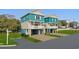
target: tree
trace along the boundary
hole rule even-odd
[[[9,14],[8,18],[4,15],[0,15],[0,30],[1,32],[6,31],[7,28],[12,31],[19,31],[21,26],[20,23],[20,21],[19,20],[12,17],[12,19],[10,15]],[[10,16],[10,17],[9,18],[9,16]]]
[[[59,25],[63,26],[67,26],[67,24],[66,20],[60,20],[59,23]]]

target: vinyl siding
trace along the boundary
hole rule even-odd
[[[37,14],[29,14],[21,18],[21,22],[29,21],[30,20],[34,22],[37,20],[40,22],[44,23],[44,16],[39,15],[37,16],[40,16],[40,19],[36,19]]]
[[[45,18],[45,23],[57,23],[58,22],[58,18],[54,18],[48,17],[49,18]]]

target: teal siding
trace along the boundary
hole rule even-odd
[[[29,17],[29,19],[33,21],[33,22],[37,21],[42,22],[44,22],[44,16],[34,14],[30,14]],[[36,16],[39,16],[41,18],[39,19],[35,19]]]
[[[21,22],[30,21],[28,20],[34,21],[32,22],[38,21],[43,23],[44,21],[44,16],[38,15],[40,18],[41,19],[35,19],[35,16],[37,16],[37,14],[33,14],[29,13],[31,14],[25,15],[25,16],[21,18]]]
[[[49,18],[45,18],[45,23],[58,23],[58,18],[54,18],[48,17]]]
[[[29,20],[29,15],[28,15],[26,16],[25,16],[21,18],[21,22],[24,22]]]
[[[45,21],[44,16],[41,16],[41,20],[40,21],[41,23],[45,23]]]
[[[42,23],[58,23],[58,18],[54,18],[50,17],[44,18],[44,16],[35,14],[29,13],[21,18],[21,22],[29,21],[30,20],[34,22],[38,21]],[[39,16],[40,18],[41,19],[36,19],[35,16]]]

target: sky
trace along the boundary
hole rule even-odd
[[[46,15],[52,14],[53,15],[57,15],[60,21],[61,20],[74,21],[78,21],[79,23],[79,9],[41,9],[42,13]],[[30,12],[31,12],[32,9],[0,9],[0,14],[7,14],[16,15],[14,16],[18,19],[21,19],[19,18],[26,14]]]

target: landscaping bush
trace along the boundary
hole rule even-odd
[[[25,34],[25,33],[22,33],[21,36],[23,37],[27,37],[30,36]]]

